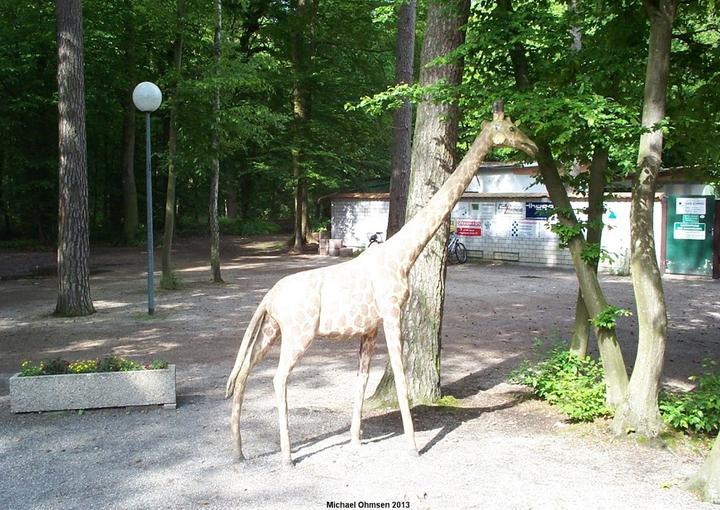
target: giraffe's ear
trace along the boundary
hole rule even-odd
[[[507,116],[506,118],[510,124],[513,124],[513,122],[511,118],[512,117]]]

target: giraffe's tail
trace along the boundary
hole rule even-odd
[[[254,313],[250,321],[246,330],[239,349],[235,364],[227,381],[225,398],[228,398],[234,394],[238,381],[242,384],[241,390],[244,389],[244,382],[249,374],[254,348],[267,312],[266,309],[266,298],[264,298]]]

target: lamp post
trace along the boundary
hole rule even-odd
[[[148,82],[142,82],[135,87],[132,96],[133,102],[137,109],[145,113],[146,121],[146,193],[147,215],[147,242],[148,260],[147,279],[148,311],[149,315],[153,315],[154,311],[153,255],[153,232],[152,199],[151,154],[151,131],[150,114],[160,106],[162,99],[162,95],[160,90],[154,83]]]

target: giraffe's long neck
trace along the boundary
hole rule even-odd
[[[399,266],[406,271],[410,269],[423,249],[438,229],[458,201],[476,173],[477,169],[493,146],[490,128],[486,126],[476,138],[469,150],[456,169],[423,209],[410,219],[398,232],[382,245],[386,252],[385,257],[399,257]]]

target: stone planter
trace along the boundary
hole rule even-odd
[[[150,405],[162,404],[173,409],[176,404],[175,365],[169,365],[167,369],[155,370],[139,370],[123,372],[110,372],[79,374],[50,375],[23,377],[16,374],[9,379],[11,403],[11,411],[15,413],[45,411]]]

